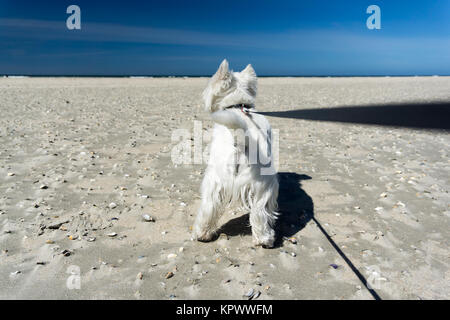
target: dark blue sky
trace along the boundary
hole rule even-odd
[[[207,75],[212,74],[224,57],[236,71],[251,62],[259,75],[450,75],[450,0],[424,1],[401,1],[397,0],[381,1],[309,1],[263,1],[221,1],[217,0],[201,1],[133,1],[84,1],[72,0],[42,1],[0,0],[0,74],[61,75]],[[66,7],[76,3],[81,9],[81,30],[67,30],[66,25]],[[381,9],[381,30],[370,30],[365,26],[368,15],[365,8],[376,3]]]

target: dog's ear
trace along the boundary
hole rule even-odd
[[[226,80],[229,78],[230,74],[228,62],[225,58],[220,65],[215,75],[216,78],[220,80]]]
[[[256,73],[253,68],[251,64],[249,64],[240,72],[243,74],[245,74],[249,76],[256,77]]]
[[[257,77],[256,73],[250,63],[246,68],[241,71],[240,74],[242,75],[246,82],[248,90],[251,95],[256,96],[257,90]]]
[[[205,102],[205,109],[210,111],[214,111],[211,109],[215,109],[214,104],[218,97],[223,96],[225,91],[230,87],[233,81],[233,76],[229,69],[228,60],[224,59],[216,72],[209,81],[208,84],[203,93],[203,98]]]

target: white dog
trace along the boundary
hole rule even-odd
[[[202,202],[194,226],[194,236],[200,241],[211,241],[218,229],[217,223],[221,215],[227,207],[233,204],[241,205],[250,211],[250,222],[252,230],[254,244],[266,247],[273,247],[275,239],[274,225],[278,215],[277,211],[277,199],[279,186],[275,169],[273,167],[272,144],[272,133],[270,125],[264,116],[254,113],[255,100],[257,89],[257,78],[254,70],[250,64],[240,72],[231,72],[228,67],[228,62],[224,60],[215,74],[210,80],[203,94],[206,110],[210,112],[213,120],[215,122],[210,149],[210,157],[201,188]],[[243,131],[247,139],[244,152],[235,145],[233,133],[236,129]]]

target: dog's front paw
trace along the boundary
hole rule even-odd
[[[208,234],[204,234],[206,235],[198,236],[197,239],[198,241],[203,242],[209,242],[213,240],[214,236],[212,233],[212,235]]]
[[[253,236],[253,242],[254,246],[261,246],[264,248],[273,248],[275,245],[275,235],[273,234],[266,236],[258,236],[260,237]]]
[[[215,236],[215,232],[214,231],[206,230],[195,230],[194,233],[194,238],[199,241],[202,242],[209,242],[213,240]]]
[[[255,246],[260,246],[264,248],[269,249],[274,247],[275,240],[273,239],[265,241],[253,240],[254,247]]]

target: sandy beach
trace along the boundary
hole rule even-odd
[[[285,240],[273,249],[253,248],[247,211],[231,210],[222,217],[223,227],[217,240],[206,244],[191,240],[191,230],[199,202],[199,189],[206,164],[175,165],[171,160],[173,131],[181,128],[194,132],[194,121],[201,121],[205,133],[214,124],[203,110],[201,94],[208,80],[204,78],[2,78],[0,86],[0,299],[246,299],[250,291],[254,299],[374,299],[372,295],[326,237],[317,224],[321,226],[382,299],[450,299],[450,156],[450,132],[269,117],[272,127],[279,130],[280,207],[286,214],[280,224]],[[261,111],[274,111],[394,103],[450,101],[450,77],[382,77],[378,78],[260,78],[257,108]]]

